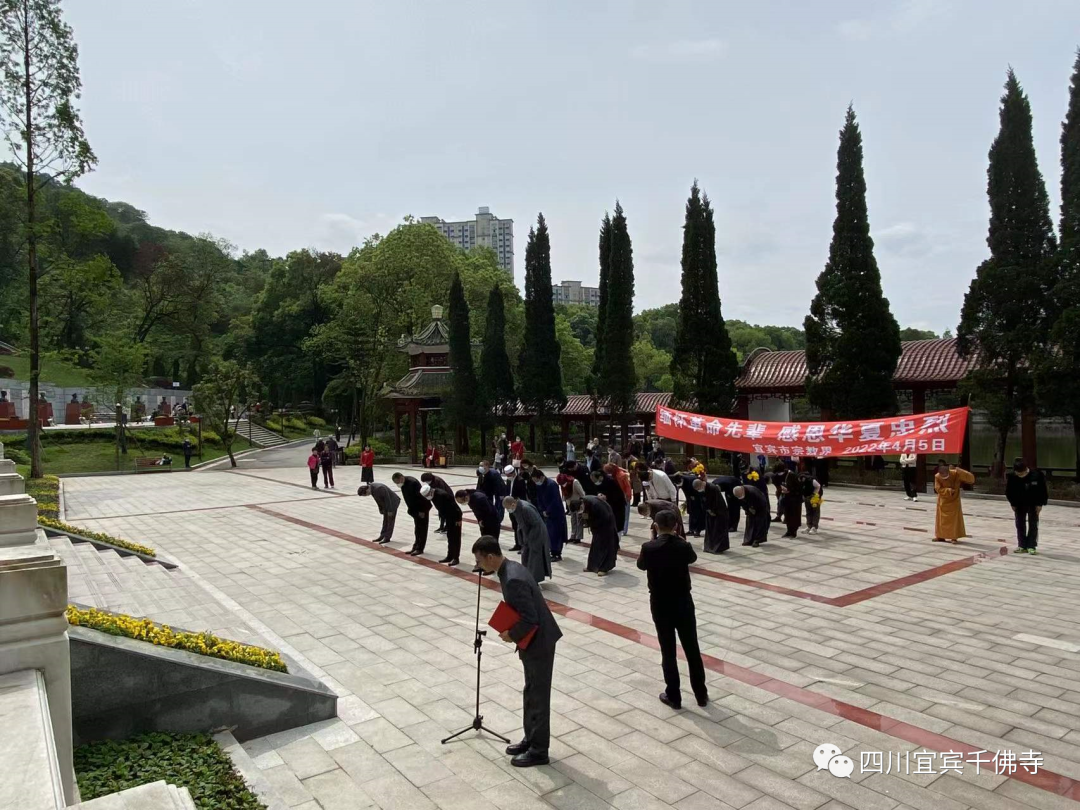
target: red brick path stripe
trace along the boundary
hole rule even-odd
[[[702,654],[704,666],[714,672],[744,683],[928,749],[944,753],[953,752],[969,755],[985,750],[881,714],[763,674],[710,655]],[[452,568],[421,556],[410,556],[404,552],[374,543],[366,539],[317,524],[257,505],[248,505],[250,509],[293,524],[472,582],[473,576],[468,569]],[[546,600],[553,613],[613,634],[658,651],[659,643],[655,636],[561,603]],[[1016,772],[1003,775],[1043,790],[1080,801],[1080,781],[1041,769],[1035,775],[1018,766]],[[501,592],[501,588],[495,580],[481,578],[480,583],[489,590]],[[972,564],[972,560],[959,560],[947,565],[965,564],[961,567]]]

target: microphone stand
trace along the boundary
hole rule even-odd
[[[483,717],[479,712],[480,702],[481,674],[482,644],[487,631],[480,629],[479,623],[480,601],[483,571],[478,568],[474,570],[478,575],[477,586],[476,623],[474,641],[474,652],[476,656],[476,674],[475,715],[471,724],[441,741],[443,745],[471,730],[475,730],[487,733],[507,744],[510,744],[510,740],[483,725]]]

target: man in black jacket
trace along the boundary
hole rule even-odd
[[[421,488],[421,495],[432,503],[446,528],[448,550],[446,557],[439,561],[452,567],[458,565],[460,551],[462,531],[462,512],[453,495],[441,489],[437,489],[428,484],[424,484]]]
[[[1018,548],[1013,553],[1023,553],[1036,554],[1039,517],[1042,508],[1048,501],[1048,493],[1044,474],[1039,470],[1029,468],[1023,458],[1015,458],[1012,471],[1007,475],[1006,497],[1014,513],[1018,544]]]
[[[393,534],[397,510],[402,501],[394,491],[382,483],[361,484],[357,491],[357,495],[362,497],[370,495],[377,505],[379,512],[383,517],[382,527],[379,537],[372,542],[383,544],[389,543]]]
[[[423,472],[420,478],[421,484],[426,484],[430,486],[434,489],[442,490],[453,497],[454,491],[444,479],[430,472]],[[440,512],[440,524],[434,533],[446,533],[447,528]]]
[[[503,641],[517,643],[535,630],[535,634],[525,649],[519,649],[518,654],[524,668],[523,714],[524,740],[505,749],[512,756],[511,764],[519,768],[547,764],[550,739],[550,697],[556,644],[562,634],[535,580],[526,568],[519,563],[504,558],[497,540],[483,535],[472,548],[478,567],[486,573],[497,573],[505,602],[521,617],[514,626],[499,635]]]
[[[491,536],[498,540],[501,530],[500,521],[494,507],[484,493],[473,489],[462,489],[455,493],[456,502],[460,506],[468,505],[480,527],[481,534]]]
[[[423,552],[426,545],[428,531],[429,513],[431,509],[431,503],[420,494],[421,483],[415,478],[396,471],[392,477],[392,481],[399,486],[409,514],[414,519],[415,534],[414,547],[407,553],[411,556],[417,556]]]
[[[676,637],[677,632],[687,661],[691,686],[699,706],[705,706],[709,702],[704,667],[697,638],[695,607],[691,594],[690,566],[698,557],[689,543],[674,533],[677,525],[676,514],[664,509],[655,515],[654,524],[658,536],[642,545],[637,564],[638,568],[647,572],[651,609],[660,645],[666,690],[658,696],[661,702],[674,709],[681,708],[680,678],[677,664]]]

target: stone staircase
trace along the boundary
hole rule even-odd
[[[287,440],[280,435],[248,420],[240,420],[236,426],[236,434],[241,437],[250,439],[251,443],[260,447],[275,447],[287,444]]]
[[[171,785],[162,780],[142,785],[119,792],[100,797],[74,806],[86,810],[196,810],[196,806],[187,788]]]

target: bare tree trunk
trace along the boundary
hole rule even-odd
[[[1080,481],[1080,414],[1074,414],[1072,418],[1074,437],[1074,481]]]
[[[25,110],[26,187],[29,290],[30,368],[30,404],[28,441],[30,445],[31,463],[30,478],[38,478],[43,475],[40,440],[41,427],[38,417],[40,366],[40,340],[39,336],[37,236],[35,230],[36,200],[34,170],[35,166],[33,116],[34,109],[32,88],[29,8],[24,3],[23,47]]]

